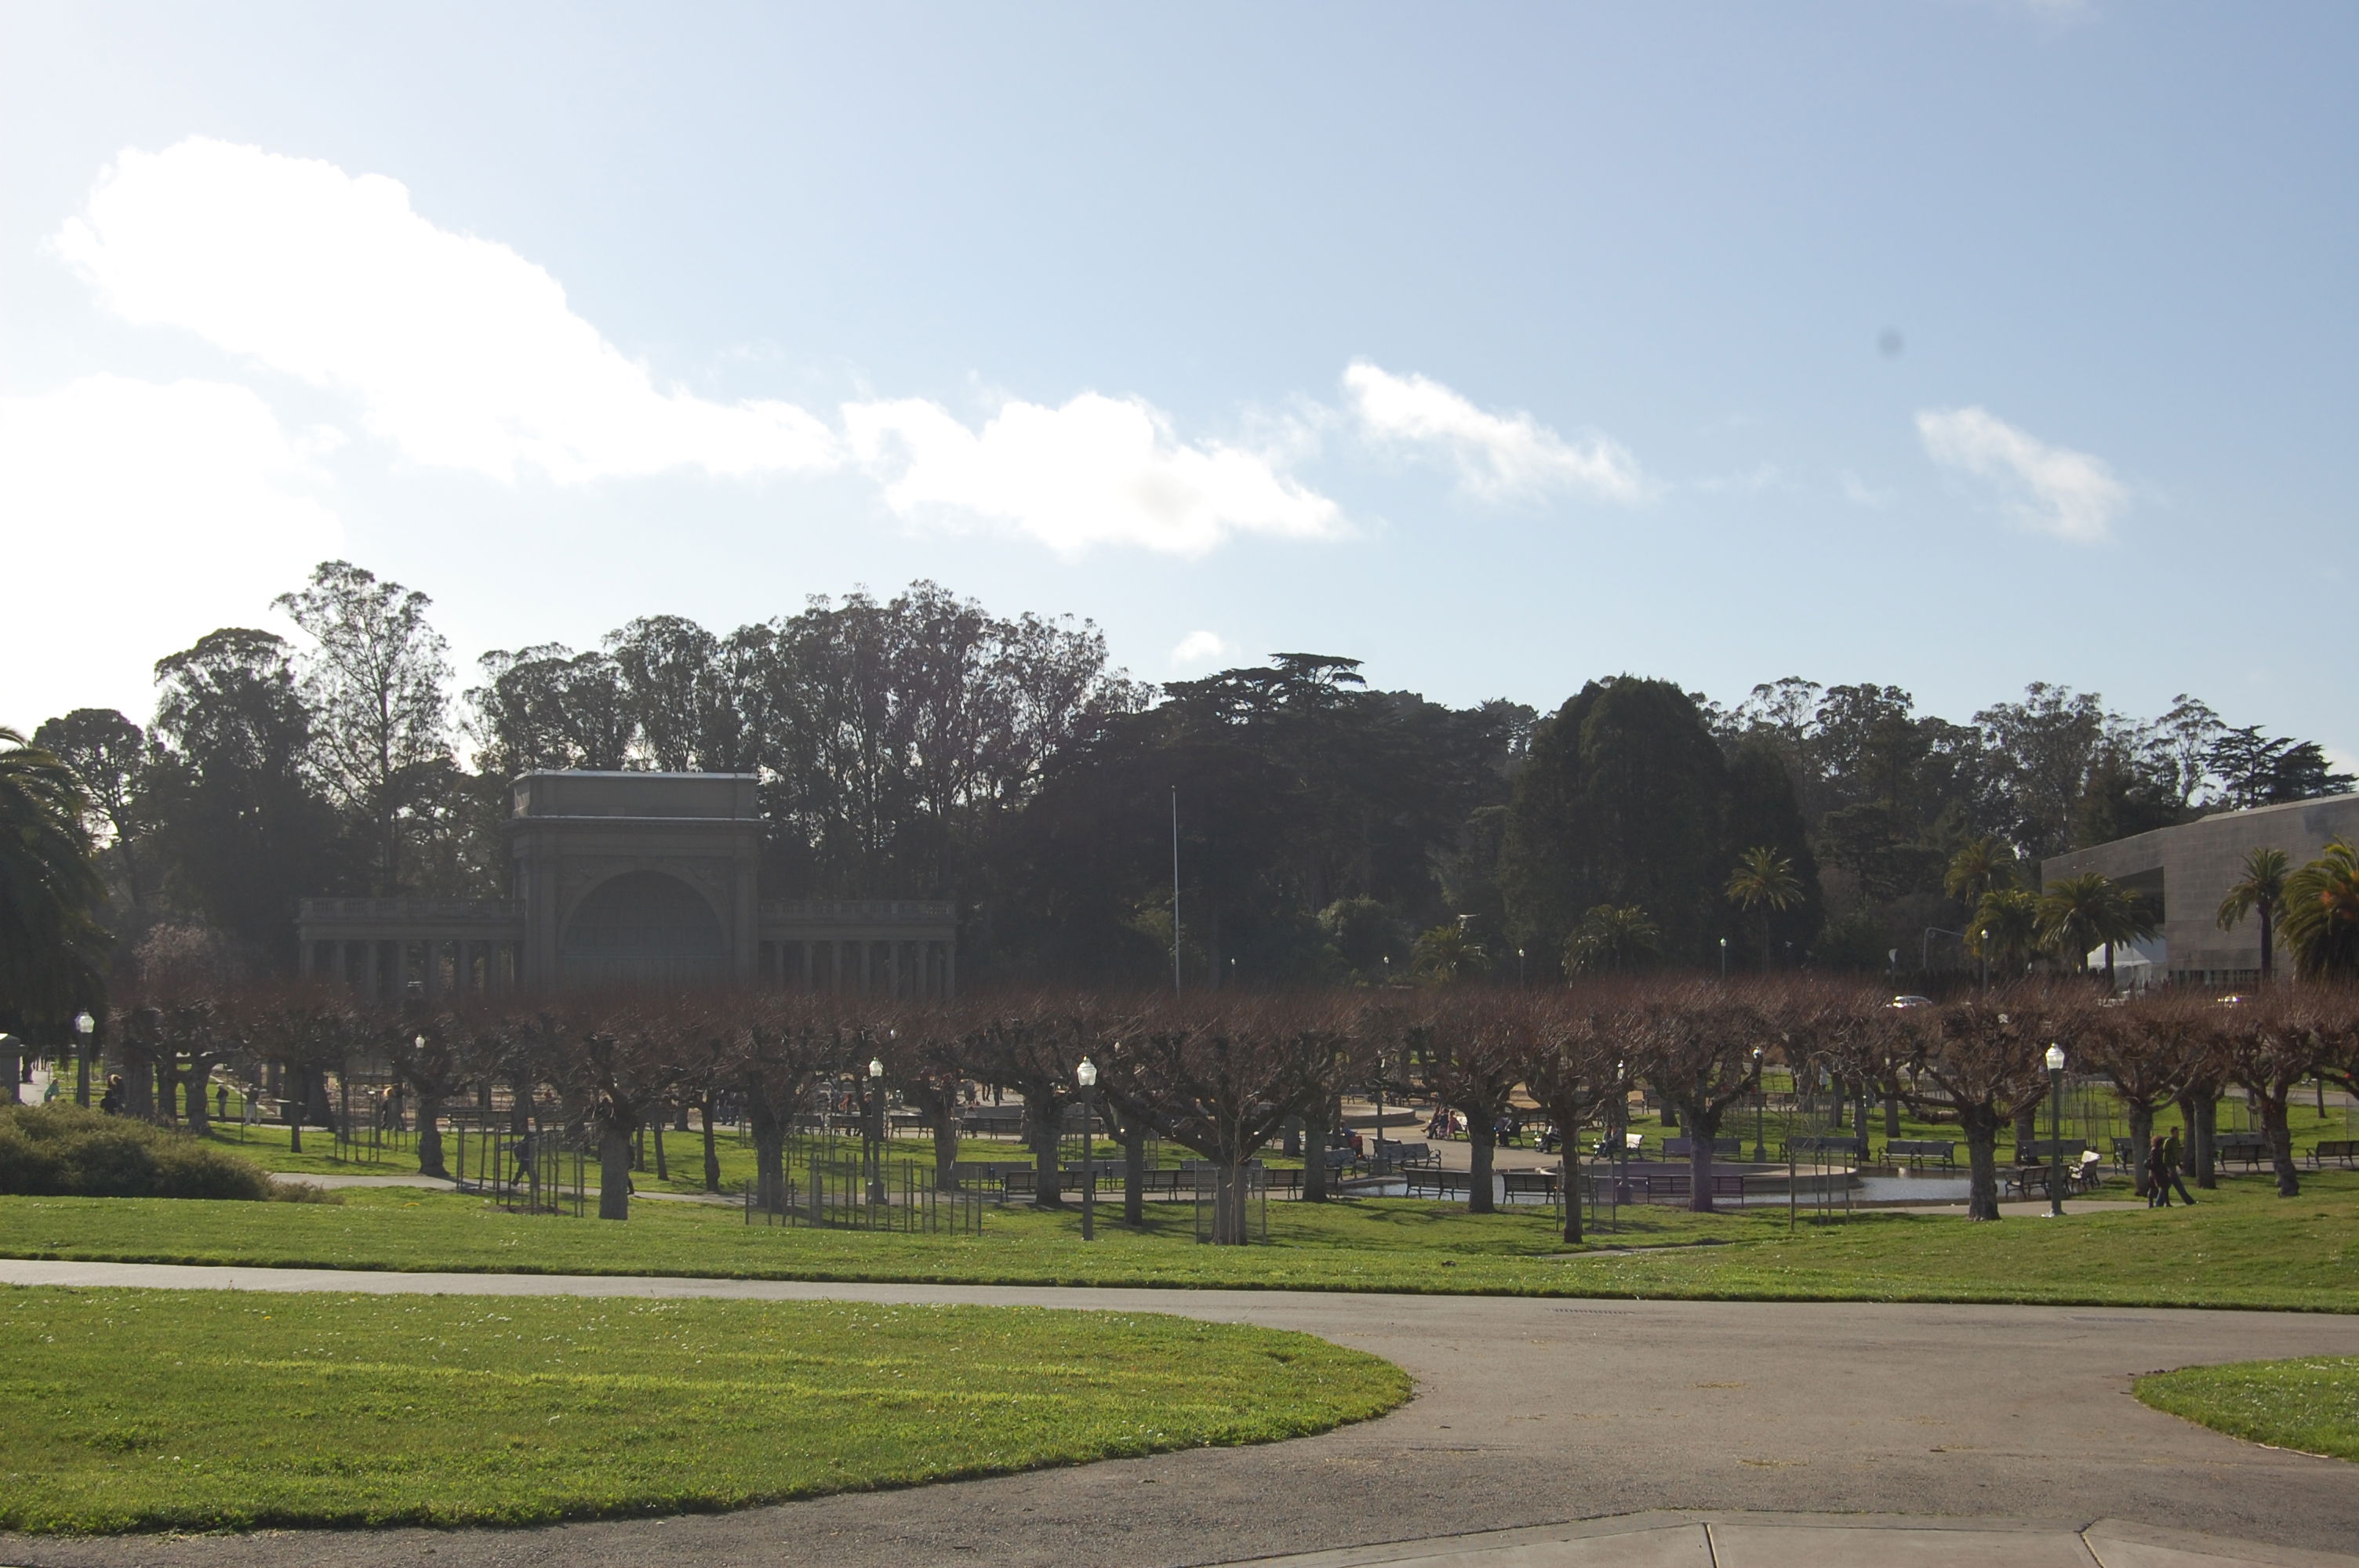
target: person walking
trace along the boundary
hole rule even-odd
[[[2195,1202],[2186,1185],[2180,1167],[2181,1146],[2179,1130],[2173,1130],[2165,1141],[2160,1173],[2155,1179],[2158,1189],[2166,1182],[2176,1187],[2181,1200],[2190,1207]],[[2167,1207],[2169,1200],[2167,1195],[2164,1201]]]
[[[125,1095],[123,1078],[118,1075],[110,1075],[106,1087],[102,1096],[99,1108],[106,1115],[119,1115],[123,1109]]]
[[[2152,1138],[2147,1159],[2147,1165],[2149,1185],[2148,1205],[2149,1208],[2171,1206],[2169,1180],[2167,1174],[2167,1141],[2161,1134]]]

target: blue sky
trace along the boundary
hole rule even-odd
[[[94,703],[146,714],[147,663],[219,623],[256,623],[311,560],[340,554],[429,592],[457,655],[554,639],[583,646],[635,613],[681,612],[721,629],[848,589],[930,577],[992,606],[1093,617],[1135,674],[1165,679],[1288,648],[1356,654],[1375,684],[1554,707],[1589,676],[1632,669],[1734,698],[1781,675],[1897,683],[1953,719],[2046,678],[2150,716],[2190,690],[2227,716],[2359,753],[2349,682],[2354,365],[2359,367],[2359,9],[1896,0],[1859,5],[636,6],[12,5],[0,13],[0,517],[11,618],[0,724]]]

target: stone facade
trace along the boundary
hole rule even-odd
[[[2359,795],[2343,795],[2219,814],[2046,860],[2042,864],[2043,881],[2094,871],[2140,893],[2149,910],[2159,910],[2167,969],[2171,982],[2216,987],[2248,985],[2259,979],[2258,920],[2251,915],[2225,933],[2216,924],[2217,912],[2230,887],[2242,879],[2242,865],[2249,850],[2265,848],[2283,850],[2294,869],[2319,857],[2332,838],[2359,840]]]
[[[754,774],[537,772],[516,780],[507,824],[514,895],[507,900],[310,899],[299,905],[298,944],[304,973],[337,976],[374,998],[419,997],[514,988],[560,990],[639,985],[739,984],[946,998],[955,993],[955,914],[951,903],[928,901],[760,901],[756,885],[761,834]]]

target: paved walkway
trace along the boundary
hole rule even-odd
[[[1757,1516],[1821,1513],[1813,1530],[1860,1523],[1857,1515],[1929,1515],[2009,1539],[2008,1568],[2067,1561],[2112,1568],[2221,1568],[2159,1536],[2136,1556],[2136,1530],[2195,1531],[2237,1543],[2238,1562],[2300,1563],[2277,1548],[2349,1552],[2359,1540],[2359,1466],[2243,1444],[2144,1408],[2126,1392],[2135,1373],[2191,1363],[2312,1354],[2359,1355],[2359,1316],[1845,1303],[1788,1304],[980,1287],[215,1269],[5,1260],[0,1282],[289,1290],[1001,1303],[1158,1311],[1306,1330],[1396,1359],[1418,1379],[1418,1397],[1392,1416],[1310,1439],[1254,1449],[1206,1449],[973,1482],[832,1498],[726,1515],[582,1524],[526,1531],[392,1531],[76,1542],[0,1538],[0,1563],[67,1565],[353,1564],[418,1561],[432,1547],[436,1564],[637,1563],[664,1555],[711,1567],[811,1559],[841,1568],[941,1563],[1162,1568],[1326,1552],[1321,1565],[1440,1558],[1457,1568],[1582,1563],[1561,1522],[1691,1509],[1699,1521],[1623,1541],[1616,1563],[1776,1563],[1786,1548],[1824,1565],[1995,1561],[1980,1537],[1767,1535],[1802,1527]],[[1528,1538],[1438,1542],[1431,1538],[1538,1527]],[[2087,1554],[2061,1556],[2075,1530],[2089,1530]],[[2036,1549],[2018,1519],[2051,1521]]]

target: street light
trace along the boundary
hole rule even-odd
[[[1093,1098],[1099,1071],[1086,1055],[1077,1065],[1075,1075],[1082,1104],[1084,1141],[1082,1233],[1083,1241],[1093,1241],[1094,1177],[1093,1149]]]
[[[1766,1085],[1762,1077],[1763,1048],[1757,1045],[1752,1049],[1753,1068],[1756,1089],[1756,1133],[1753,1158],[1756,1163],[1766,1162],[1766,1145],[1764,1138],[1764,1118],[1766,1108]]]
[[[2051,1094],[2051,1152],[2049,1185],[2051,1217],[2061,1217],[2065,1212],[2062,1204],[2063,1162],[2060,1128],[2062,1076],[2066,1061],[2065,1054],[2058,1044],[2051,1043],[2045,1054],[2045,1063],[2049,1078]]]
[[[1526,977],[1526,948],[1519,946],[1516,950],[1518,961],[1518,982],[1519,988],[1525,984]]]
[[[1721,977],[1724,981],[1727,977],[1728,939],[1724,935],[1718,940],[1721,963]]]
[[[79,1038],[80,1068],[76,1091],[76,1104],[86,1108],[90,1102],[89,1086],[92,1062],[92,1047],[96,1022],[88,1011],[81,1011],[73,1019],[73,1027]]]
[[[869,1107],[868,1125],[863,1129],[869,1136],[868,1200],[872,1206],[883,1204],[886,1200],[882,1163],[882,1153],[885,1137],[884,1098],[882,1083],[885,1068],[880,1059],[872,1058],[867,1069]]]

